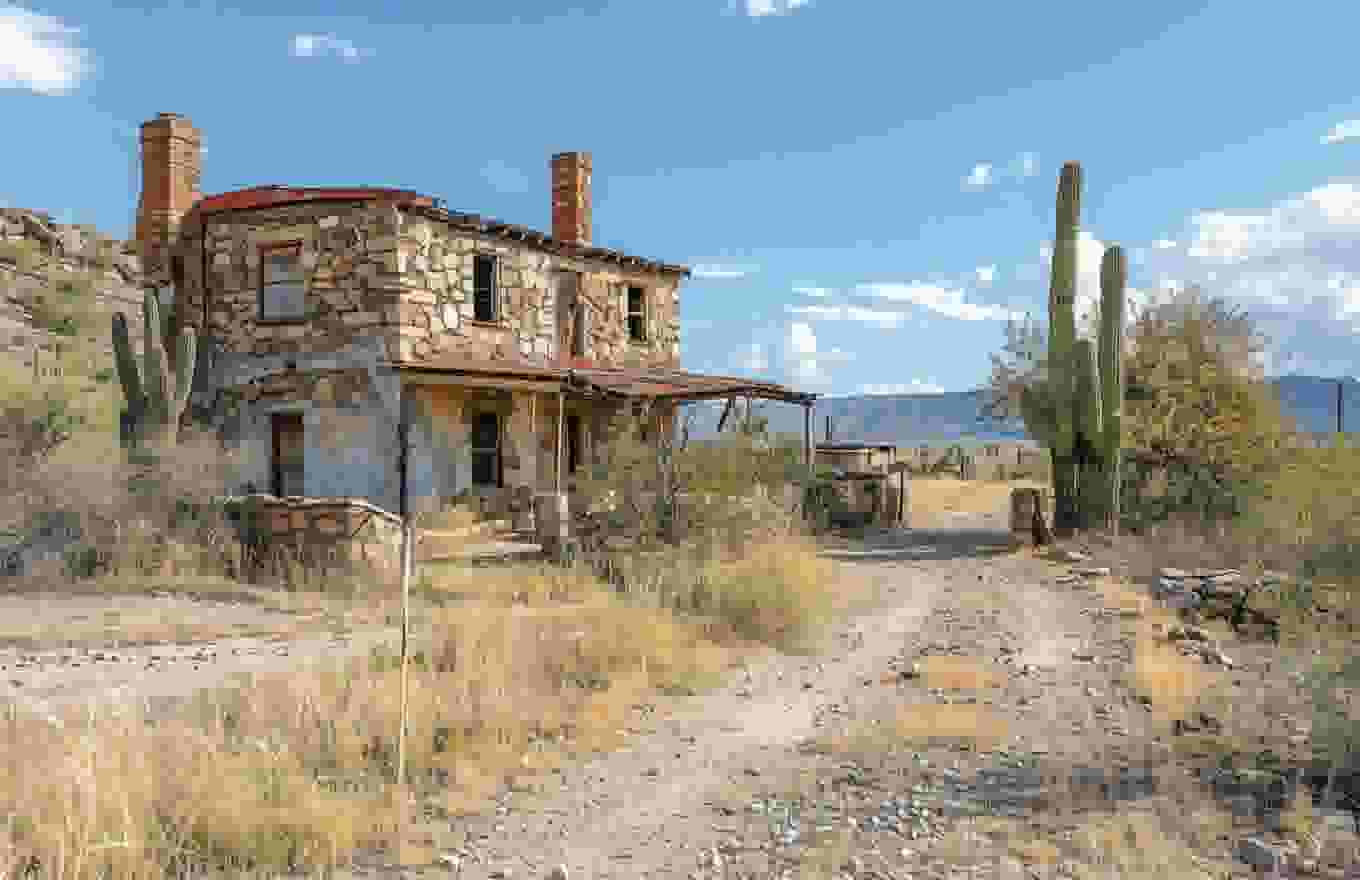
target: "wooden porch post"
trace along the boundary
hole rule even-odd
[[[559,495],[561,492],[562,453],[563,447],[564,415],[564,400],[563,391],[559,388],[557,401],[558,405],[558,411],[555,458],[555,490]]]
[[[809,478],[814,475],[814,451],[812,433],[813,406],[811,402],[804,402],[805,420],[805,435],[804,439],[805,445],[805,464],[807,465]]]

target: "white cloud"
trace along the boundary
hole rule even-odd
[[[989,163],[978,163],[964,179],[963,184],[965,188],[972,189],[981,189],[987,187],[993,180],[992,165]]]
[[[880,310],[852,305],[837,305],[833,306],[815,305],[798,306],[790,305],[785,308],[790,313],[821,320],[848,321],[874,325],[887,329],[894,328],[905,322],[908,316],[901,312]]]
[[[832,292],[829,288],[810,286],[796,286],[792,288],[793,292],[804,296],[816,298],[824,298],[830,296]]]
[[[332,35],[300,34],[293,37],[290,49],[291,54],[295,57],[317,57],[327,55],[335,55],[348,62],[358,61],[373,54],[372,50],[361,49],[352,42]]]
[[[1340,179],[1253,211],[1202,210],[1187,219],[1183,248],[1150,251],[1143,267],[1145,281],[1156,287],[1201,284],[1211,295],[1220,295],[1246,310],[1272,343],[1271,363],[1277,366],[1307,364],[1333,372],[1349,362],[1352,374],[1360,364],[1353,341],[1360,330],[1360,182]]]
[[[1001,182],[1021,182],[1037,174],[1039,166],[1037,154],[1029,151],[1015,156],[999,170],[990,162],[977,163],[963,181],[964,189],[981,190]]]
[[[787,326],[784,341],[784,356],[787,376],[790,382],[804,388],[829,388],[831,379],[826,366],[853,360],[853,354],[834,347],[828,350],[820,349],[816,333],[812,325],[806,322],[794,321]]]
[[[916,379],[908,383],[869,384],[860,386],[857,393],[861,395],[894,395],[917,394],[940,394],[945,392],[941,386]]]
[[[1360,119],[1353,119],[1338,123],[1334,128],[1320,139],[1322,144],[1334,144],[1355,141],[1360,141]]]
[[[995,305],[983,305],[965,302],[965,290],[924,282],[903,283],[875,283],[859,285],[856,289],[858,293],[891,301],[905,302],[925,308],[947,317],[968,321],[989,320],[1004,320],[1021,317],[1018,313]]]
[[[807,5],[810,0],[741,0],[741,5],[746,15],[750,17],[757,18],[790,14]]]
[[[986,285],[993,283],[996,277],[997,267],[993,265],[979,267],[974,271],[979,283]]]
[[[743,278],[757,271],[756,267],[744,266],[732,266],[712,264],[702,264],[692,267],[691,273],[693,278],[714,280],[725,279],[738,279]]]
[[[1152,243],[1152,247],[1159,250],[1165,250],[1175,248],[1177,244],[1175,241],[1164,239],[1158,239]]]
[[[739,369],[751,371],[763,371],[769,369],[769,360],[763,346],[756,342],[752,342],[743,346],[738,350],[735,360],[735,364]]]
[[[79,31],[55,18],[37,14],[16,6],[0,7],[0,88],[19,88],[42,94],[59,95],[74,89],[94,68],[88,51],[72,43]]]

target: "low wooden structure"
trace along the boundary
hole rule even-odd
[[[902,526],[907,522],[908,462],[898,460],[897,448],[891,444],[857,443],[824,443],[816,446],[815,453],[818,464],[830,469],[836,493],[841,501],[840,509],[832,514],[833,525],[863,525]]]

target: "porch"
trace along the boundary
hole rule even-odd
[[[326,405],[334,395],[310,392],[316,381],[296,380],[293,393],[254,405],[245,445],[266,455],[249,456],[239,491],[280,499],[354,498],[399,517],[405,512],[428,515],[461,507],[482,522],[502,526],[475,536],[447,536],[447,543],[495,544],[509,535],[530,536],[550,550],[570,536],[572,514],[582,509],[581,490],[588,466],[601,462],[613,418],[623,412],[637,421],[641,441],[648,442],[673,432],[682,406],[702,400],[750,398],[801,404],[805,410],[804,461],[811,462],[811,411],[816,397],[770,383],[657,368],[558,367],[519,362],[466,361],[447,358],[430,362],[389,364],[378,374],[398,406],[384,405],[380,389],[353,389],[341,406]],[[438,556],[439,534],[429,534],[420,555]],[[291,544],[298,541],[298,528],[277,535]],[[271,543],[269,533],[257,537]]]

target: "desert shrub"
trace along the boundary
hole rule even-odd
[[[43,259],[43,252],[39,242],[29,239],[19,239],[19,240],[0,242],[0,262],[8,263],[14,265],[22,272],[31,272],[39,266]]]
[[[23,288],[26,292],[21,299],[32,315],[35,325],[64,338],[81,338],[95,331],[99,313],[95,304],[93,280],[86,273],[59,271],[49,273],[48,283]]]
[[[644,438],[644,421],[625,409],[612,416],[599,456],[579,483],[581,494],[604,536],[626,537],[638,547],[696,538],[738,544],[747,537],[771,526],[786,488],[800,479],[798,446],[790,438],[771,437],[760,431],[732,431],[705,442],[690,442],[685,435],[654,427]]]
[[[1295,429],[1263,375],[1259,357],[1265,344],[1248,315],[1194,287],[1173,293],[1139,312],[1127,335],[1125,356],[1126,396],[1123,407],[1124,487],[1124,527],[1139,530],[1188,512],[1208,521],[1239,518],[1263,491]],[[1046,347],[1042,325],[1030,322],[1011,326],[1002,352],[994,357],[988,406],[993,415],[1030,417],[1041,423],[1046,375]],[[1027,429],[1047,447],[1046,424],[1027,424]]]

